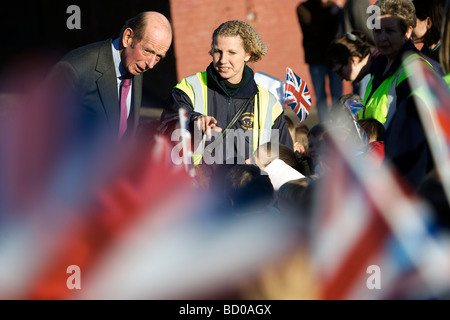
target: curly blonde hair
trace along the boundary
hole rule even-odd
[[[378,0],[374,5],[379,7],[381,16],[386,15],[391,15],[396,17],[400,19],[400,28],[403,33],[406,33],[409,27],[415,28],[416,26],[417,20],[415,7],[411,0]]]
[[[252,26],[245,22],[237,20],[232,20],[223,23],[213,32],[212,39],[210,54],[213,55],[214,45],[216,41],[218,36],[239,36],[242,38],[245,52],[252,54],[248,62],[256,62],[262,59],[263,56],[266,55],[268,49],[262,39]]]

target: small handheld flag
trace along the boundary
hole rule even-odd
[[[254,78],[255,82],[259,85],[261,85],[271,92],[277,99],[280,103],[282,106],[284,103],[284,87],[285,83],[284,81],[266,73],[259,71],[255,73]]]
[[[353,99],[347,99],[344,103],[344,105],[349,113],[352,117],[355,128],[361,140],[364,144],[368,144],[368,137],[366,133],[360,126],[357,120],[357,114],[359,110],[364,109],[364,106],[355,100]]]
[[[185,164],[185,168],[191,177],[195,177],[195,169],[192,160],[191,136],[191,134],[189,131],[189,126],[187,114],[186,110],[182,108],[179,108],[179,115],[180,127],[182,135],[183,157],[183,163]]]
[[[349,109],[352,114],[352,115],[355,119],[356,117],[357,112],[361,109],[364,109],[364,106],[355,100],[353,99],[347,99],[344,104]]]
[[[305,120],[309,114],[309,110],[311,105],[311,97],[306,82],[302,80],[299,76],[295,74],[291,68],[287,67],[286,70],[286,75],[285,90],[284,99],[285,105],[289,106],[299,118],[301,123]]]

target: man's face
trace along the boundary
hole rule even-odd
[[[153,25],[148,25],[145,29],[144,35],[142,39],[138,41],[135,40],[133,30],[129,28],[125,30],[122,38],[123,50],[121,53],[121,62],[131,75],[138,75],[154,67],[161,59],[165,57],[166,53],[170,47],[172,37],[170,32],[163,28]]]

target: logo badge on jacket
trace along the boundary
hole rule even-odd
[[[253,128],[254,114],[250,112],[243,113],[240,120],[241,124],[241,128],[242,128],[245,130],[251,129]]]

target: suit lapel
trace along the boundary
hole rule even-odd
[[[97,81],[97,86],[102,102],[103,106],[110,128],[118,132],[120,119],[120,110],[118,92],[117,78],[112,53],[112,41],[110,38],[100,49],[96,69],[99,74]],[[140,109],[142,97],[142,89],[143,75],[133,76],[132,105],[131,113],[128,121],[130,129],[134,130],[138,125],[140,114]]]
[[[112,41],[108,40],[100,49],[96,69],[100,73],[96,83],[106,116],[111,129],[118,131],[119,127],[120,116],[118,92],[117,80],[112,53]]]
[[[132,106],[133,114],[133,122],[132,126],[134,130],[139,124],[140,110],[142,95],[142,87],[143,75],[141,74],[133,77],[133,91],[132,102],[133,108]]]

